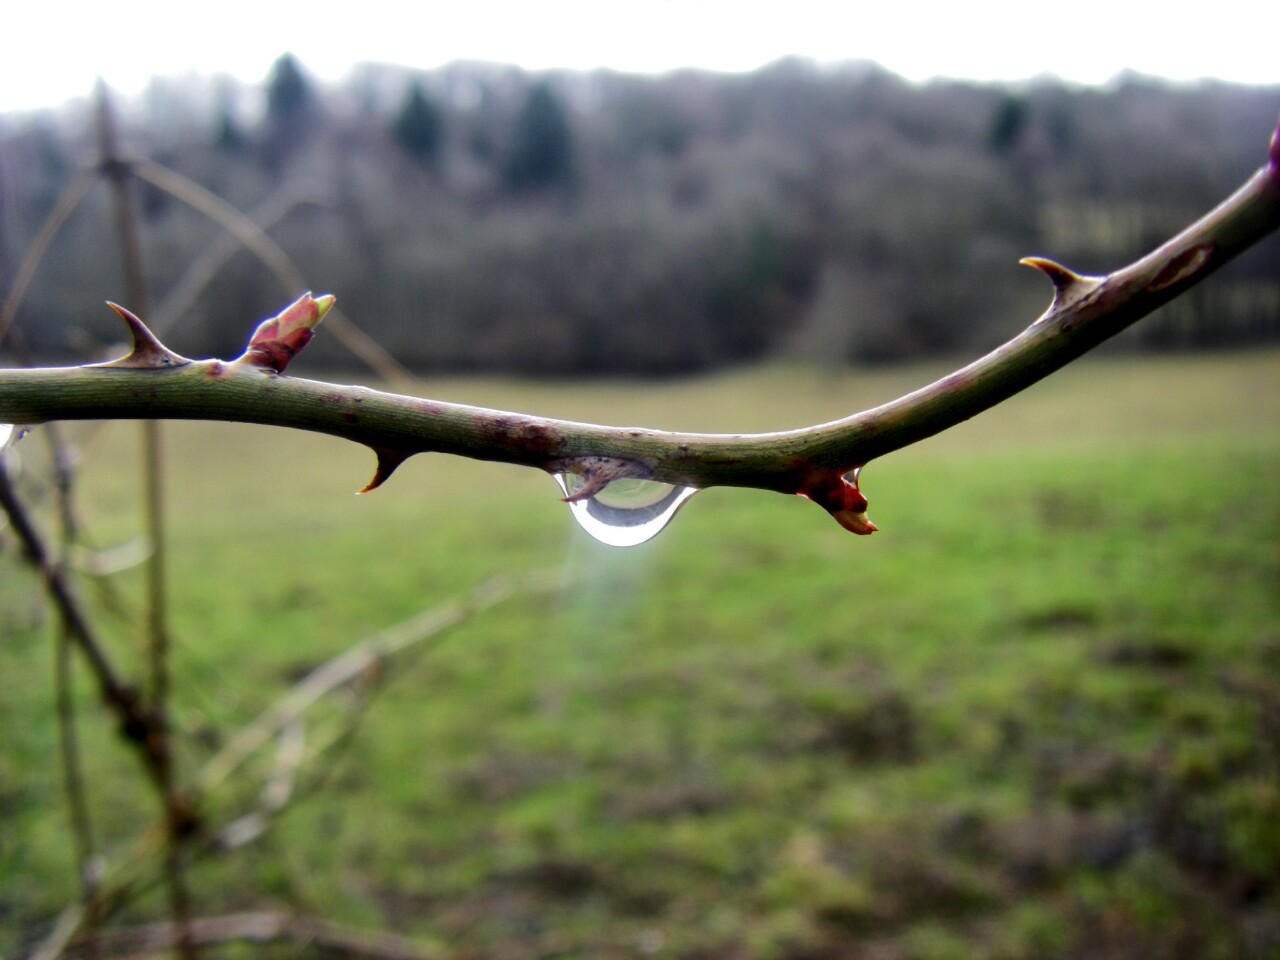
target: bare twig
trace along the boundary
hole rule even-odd
[[[257,250],[246,245],[244,237],[248,232],[248,224],[235,233],[225,231],[187,266],[181,278],[153,310],[149,326],[159,336],[164,336],[192,306],[200,295],[209,287],[234,254],[243,248]],[[308,200],[289,191],[278,191],[245,218],[256,229],[255,238],[267,236],[266,231]],[[298,289],[296,270],[292,270],[286,275],[277,275],[280,282],[292,292]],[[188,198],[188,190],[176,195],[185,202]],[[270,248],[279,249],[266,237]],[[263,259],[270,269],[274,262]]]
[[[86,914],[85,923],[90,933],[90,943],[96,919],[93,906],[100,877],[100,869],[85,786],[74,696],[74,665],[72,659],[72,639],[66,623],[59,620],[54,645],[54,681],[59,751],[71,831],[73,853],[77,867]],[[48,442],[54,470],[54,484],[61,541],[58,568],[65,575],[75,543],[77,527],[73,503],[74,477],[74,459],[69,446],[60,435],[61,431],[49,431]]]
[[[137,745],[151,776],[156,776],[155,761],[147,747],[152,720],[136,690],[120,680],[69,581],[52,561],[44,540],[18,495],[0,457],[0,505],[29,560],[41,575],[45,588],[69,634],[89,665],[103,701],[116,716],[127,740]]]
[[[63,910],[48,937],[29,955],[28,960],[57,960],[65,954],[69,945],[85,920],[86,907],[80,904],[75,904]],[[93,950],[97,950],[97,941],[95,940]],[[91,954],[86,951],[84,955],[88,958]]]
[[[206,800],[257,751],[279,737],[275,767],[254,807],[219,827],[206,823],[201,833],[188,839],[187,850],[192,857],[232,849],[256,840],[269,828],[272,818],[299,797],[298,776],[336,743],[348,740],[357,721],[351,721],[339,737],[303,750],[302,723],[303,714],[327,695],[362,676],[384,669],[387,659],[429,639],[442,640],[448,631],[509,597],[563,587],[563,578],[535,575],[512,580],[502,577],[483,584],[464,597],[425,611],[370,636],[314,670],[247,726],[241,729],[203,768],[192,787]],[[116,857],[112,875],[103,882],[92,905],[96,918],[103,922],[134,895],[147,888],[167,843],[166,830],[158,828],[143,832],[129,853]],[[56,937],[51,934],[48,943],[69,943],[86,917],[82,909],[63,913]],[[52,960],[61,955],[60,949],[47,948],[40,954],[46,960]]]
[[[44,258],[50,245],[68,219],[82,201],[97,179],[97,170],[86,170],[80,172],[62,193],[30,245],[16,275],[12,286],[0,310],[0,344],[10,333],[12,322],[38,269]]]
[[[425,611],[369,637],[312,671],[256,719],[238,731],[215,756],[208,761],[194,780],[203,794],[214,790],[253,754],[323,697],[411,645],[436,636],[513,595],[514,587],[510,580],[500,579],[485,584],[469,596]],[[530,580],[525,589],[536,585]]]
[[[73,695],[73,680],[71,654],[71,639],[65,623],[59,623],[58,634],[55,643],[55,695],[60,755],[73,844],[73,851],[81,885],[83,901],[87,904],[92,903],[98,883],[96,860],[96,846],[86,798]]]
[[[214,946],[239,942],[257,944],[286,941],[308,946],[339,956],[377,960],[436,960],[443,955],[441,951],[386,933],[357,930],[327,921],[273,912],[259,912],[193,919],[191,926],[192,941],[199,946]],[[141,958],[165,952],[173,947],[172,931],[166,925],[149,925],[103,934],[102,947],[113,958]],[[63,955],[77,958],[85,955],[74,945]]]
[[[191,826],[192,810],[178,795],[169,718],[170,682],[170,644],[167,618],[166,549],[161,438],[158,422],[150,420],[143,422],[142,462],[143,472],[141,487],[144,504],[145,530],[152,548],[147,563],[147,624],[150,677],[150,710],[159,788],[168,826],[166,868],[177,955],[186,960],[194,960],[198,956],[190,937],[191,899],[182,864],[182,843]],[[114,114],[106,86],[99,81],[97,96],[101,167],[108,176],[114,201],[120,253],[129,296],[146,315],[148,299],[136,209],[132,194],[128,168],[121,162]]]
[[[255,255],[274,273],[290,296],[307,288],[307,283],[288,255],[255,221],[208,190],[174,171],[148,160],[132,160],[131,167],[138,177],[171,194],[212,219]],[[329,322],[337,338],[355,355],[374,371],[393,383],[413,382],[413,376],[378,343],[340,313],[331,314]]]
[[[29,560],[41,576],[46,592],[59,616],[65,634],[83,655],[105,706],[115,715],[123,738],[133,746],[149,778],[158,791],[163,789],[162,759],[156,752],[157,745],[163,742],[155,733],[156,720],[137,690],[120,679],[64,571],[54,563],[42,536],[18,495],[5,464],[5,458],[0,453],[0,508]],[[105,919],[114,904],[120,902],[131,885],[127,882],[118,884],[110,891],[105,891],[93,876],[93,899],[87,904],[78,904],[63,913],[50,936],[35,956],[52,960],[60,955],[63,946],[85,924],[93,926]]]

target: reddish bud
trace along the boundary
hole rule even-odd
[[[314,299],[310,293],[306,293],[277,316],[262,322],[254,332],[245,352],[236,362],[244,363],[282,374],[291,361],[311,340],[314,330],[334,304],[335,298],[329,294]]]
[[[825,508],[841,526],[855,534],[866,535],[876,532],[879,528],[866,517],[868,502],[858,487],[858,476],[861,466],[846,474],[822,473],[810,477],[797,493]]]

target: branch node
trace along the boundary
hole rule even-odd
[[[277,374],[282,374],[290,362],[311,340],[313,331],[333,306],[335,299],[331,294],[314,298],[307,292],[275,317],[262,321],[253,333],[245,352],[234,362],[258,367]]]
[[[153,369],[183,366],[189,364],[190,360],[175,353],[163,345],[143,322],[129,310],[108,300],[107,305],[123,320],[130,334],[132,342],[132,349],[126,356],[94,366],[104,368]]]

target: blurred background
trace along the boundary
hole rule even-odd
[[[1272,238],[1104,348],[996,409],[865,470],[876,537],[852,538],[799,499],[741,490],[703,491],[653,543],[620,552],[588,539],[538,472],[434,456],[414,457],[375,495],[352,499],[373,468],[369,451],[330,438],[229,424],[164,424],[159,494],[140,478],[154,439],[123,422],[41,428],[3,452],[5,473],[70,580],[105,652],[128,682],[152,690],[156,544],[163,548],[171,746],[178,794],[196,798],[196,824],[174,845],[205,956],[442,958],[667,957],[685,960],[1080,960],[1280,956],[1280,350],[1280,245]],[[1086,1],[1073,11],[1069,44],[1058,12],[1001,4],[892,12],[798,1],[770,17],[710,1],[448,7],[411,24],[386,4],[284,11],[228,2],[196,24],[159,6],[10,11],[0,79],[0,293],[26,287],[0,361],[79,362],[117,348],[122,332],[102,301],[132,302],[108,179],[85,177],[103,154],[94,77],[111,90],[121,158],[154,176],[131,183],[151,310],[169,345],[186,356],[237,356],[254,324],[312,286],[402,367],[370,369],[330,320],[289,373],[356,380],[446,399],[584,420],[690,430],[756,431],[820,423],[904,394],[1011,337],[1049,303],[1048,284],[1017,259],[1043,254],[1085,273],[1130,263],[1217,203],[1262,164],[1280,107],[1272,34],[1228,1],[1193,23]],[[69,649],[10,513],[0,534],[0,956],[171,956],[173,900],[162,825],[173,813]],[[187,205],[199,187],[243,213],[294,263],[294,283]],[[84,192],[37,264],[41,225],[68,210],[67,190]]]
[[[312,285],[338,294],[343,311],[404,364],[417,372],[474,371],[546,375],[689,373],[778,357],[838,364],[972,353],[995,345],[1035,317],[1043,306],[1043,282],[1016,263],[1022,255],[1049,255],[1085,273],[1111,270],[1151,248],[1217,202],[1254,168],[1280,100],[1280,89],[1211,82],[1177,86],[1129,73],[1092,88],[1044,78],[1015,85],[944,80],[917,85],[869,62],[829,66],[789,58],[741,75],[686,69],[654,76],[607,71],[538,73],[476,62],[426,71],[363,64],[340,84],[323,84],[293,55],[285,54],[263,82],[157,78],[124,109],[125,149],[164,164],[266,224]],[[94,126],[86,105],[6,117],[0,122],[0,263],[16,263],[70,180],[96,153]],[[26,297],[22,322],[32,349],[45,358],[64,356],[117,335],[101,299],[126,300],[115,248],[93,229],[63,230]],[[1280,332],[1280,252],[1268,245],[1130,336],[1130,347],[1224,347],[1273,341]],[[270,315],[289,297],[260,262],[242,252],[185,313],[172,345],[188,355],[225,355],[238,349],[245,319]],[[139,198],[150,283],[156,291],[171,290],[220,229],[159,189],[144,186]],[[110,199],[103,190],[77,217],[107,222]],[[340,363],[341,345],[319,342],[311,363]]]

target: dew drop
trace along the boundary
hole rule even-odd
[[[587,533],[604,544],[620,547],[634,546],[648,541],[664,529],[680,508],[699,490],[695,487],[674,486],[651,480],[624,478],[609,483],[604,489],[588,499],[568,503],[574,518]],[[558,473],[553,476],[567,497],[572,497],[584,484],[582,477],[572,473]]]

